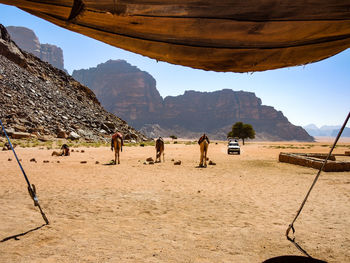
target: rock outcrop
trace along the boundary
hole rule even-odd
[[[64,70],[64,63],[63,52],[61,48],[54,45],[48,44],[40,44],[39,39],[32,30],[25,27],[8,26],[6,28],[10,35],[12,40],[23,50],[28,52],[34,55],[44,61],[49,63],[53,66],[59,69]]]
[[[257,134],[257,138],[261,140],[289,140],[312,141],[313,139],[303,128],[291,124],[281,111],[277,111],[273,107],[262,105],[262,101],[254,93],[225,89],[220,91],[210,92],[205,92],[187,91],[182,95],[174,97],[166,97],[164,100],[164,117],[161,122],[157,122],[163,127],[172,127],[179,124],[183,127],[191,127],[190,131],[201,132],[206,132],[217,138],[225,138],[232,125],[238,121],[251,124],[254,128]]]
[[[183,95],[167,97],[163,100],[156,88],[156,82],[149,74],[138,69],[123,61],[109,61],[92,68],[73,72],[73,77],[91,88],[106,109],[122,117],[137,129],[141,129],[149,136],[157,135],[167,136],[171,134],[193,138],[203,132],[210,134],[212,138],[225,139],[233,124],[238,121],[252,124],[257,134],[257,138],[263,140],[289,140],[312,141],[313,139],[303,128],[292,125],[282,113],[269,106],[262,105],[261,99],[256,97],[254,93],[227,89],[213,92],[206,92],[186,91]]]
[[[103,106],[111,112],[121,117],[129,120],[139,128],[145,123],[152,123],[156,120],[161,118],[163,106],[163,100],[156,88],[156,81],[149,73],[142,71],[123,60],[110,60],[105,63],[100,64],[96,67],[85,70],[74,70],[72,76],[77,80],[92,89]]]
[[[140,141],[147,138],[129,126],[125,121],[106,111],[100,104],[93,92],[60,70],[32,55],[19,49],[11,39],[5,28],[0,24],[0,117],[10,135],[23,138],[29,137],[48,138],[65,138],[94,140],[109,139],[111,134],[116,130],[120,131],[129,139]]]

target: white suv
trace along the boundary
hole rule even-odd
[[[235,140],[233,141],[229,141],[228,146],[227,153],[229,154],[234,153],[238,153],[236,154],[240,155],[240,148],[239,143]]]

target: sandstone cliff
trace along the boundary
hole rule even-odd
[[[85,70],[75,70],[72,75],[75,79],[84,84],[93,90],[103,106],[111,112],[121,117],[126,119],[140,128],[143,123],[152,123],[161,117],[161,111],[163,108],[163,100],[156,88],[156,81],[149,73],[144,72],[122,60],[110,60],[105,63],[100,64],[96,67]]]
[[[64,63],[63,52],[61,48],[54,45],[46,44],[40,44],[39,40],[33,31],[29,29],[24,27],[8,26],[6,28],[10,35],[12,40],[23,50],[28,52],[34,55],[42,60],[47,62],[59,69],[64,70]]]
[[[93,90],[103,105],[110,111],[127,120],[130,124],[144,132],[149,136],[157,135],[170,136],[169,132],[178,136],[193,137],[205,132],[218,139],[224,139],[233,124],[238,121],[252,124],[257,133],[257,138],[263,140],[289,140],[312,141],[313,139],[303,128],[292,125],[282,113],[269,106],[262,105],[261,99],[256,97],[254,93],[239,91],[235,91],[227,89],[213,92],[205,92],[187,91],[181,96],[167,97],[163,100],[156,88],[156,82],[149,74],[123,61],[110,61],[93,68],[73,72],[73,77]]]
[[[174,97],[165,97],[164,102],[163,119],[158,122],[162,127],[172,127],[179,125],[182,127],[190,127],[189,131],[200,132],[206,132],[216,137],[223,139],[234,123],[240,121],[253,125],[259,139],[270,140],[299,140],[312,141],[313,139],[303,128],[292,125],[281,111],[276,111],[273,107],[262,105],[261,98],[255,97],[255,93],[225,89],[220,91],[210,92],[205,92],[187,91],[182,95]]]
[[[69,134],[76,138],[80,137],[90,140],[109,139],[111,134],[116,130],[121,131],[128,139],[143,140],[147,138],[129,126],[126,122],[105,110],[100,104],[93,92],[60,70],[32,55],[19,49],[11,39],[5,28],[0,24],[0,117],[10,135],[20,132],[20,136],[44,138],[64,137]]]

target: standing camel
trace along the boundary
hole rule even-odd
[[[156,141],[156,146],[155,144],[156,152],[156,160],[154,161],[158,162],[158,158],[160,163],[161,161],[161,155],[163,155],[163,162],[165,162],[164,153],[164,142],[162,138],[160,136]]]
[[[198,143],[200,146],[200,160],[199,167],[207,167],[206,160],[207,162],[207,155],[208,147],[210,142],[206,134],[203,134],[198,141]],[[203,162],[204,160],[204,164],[203,166]]]
[[[117,158],[118,160],[118,164],[120,164],[120,151],[122,151],[123,141],[123,137],[121,133],[117,132],[112,137],[111,144],[111,148],[112,152],[114,147],[115,152],[115,157],[114,164],[117,164]]]

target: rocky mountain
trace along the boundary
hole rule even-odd
[[[314,124],[310,124],[302,127],[311,135],[314,136],[321,136],[332,137],[336,137],[341,127],[341,125],[332,125],[334,126],[326,125],[322,126],[319,128]],[[345,128],[342,134],[342,137],[350,137],[350,128],[346,127]]]
[[[238,121],[252,124],[257,133],[257,138],[263,140],[289,140],[312,141],[313,139],[303,128],[292,125],[282,113],[269,106],[262,105],[261,99],[257,98],[253,92],[235,91],[227,89],[213,92],[205,92],[187,91],[181,96],[170,96],[163,99],[156,88],[156,82],[151,75],[121,60],[110,60],[93,68],[74,71],[73,77],[93,90],[103,106],[110,111],[125,119],[133,126],[151,136],[155,135],[170,136],[169,132],[178,136],[193,137],[203,132],[210,134],[215,138],[224,139],[233,124]]]
[[[123,60],[110,60],[105,63],[100,64],[94,68],[78,70],[74,70],[72,76],[77,80],[92,89],[103,106],[111,112],[127,119],[139,128],[141,127],[140,122],[145,123],[153,123],[155,119],[159,119],[163,105],[163,100],[156,88],[156,81],[149,73],[142,71]]]
[[[28,52],[34,55],[42,60],[47,62],[59,69],[64,70],[64,63],[63,52],[61,48],[54,45],[48,44],[40,44],[39,39],[32,30],[25,27],[8,26],[6,28],[10,35],[12,40],[23,50]]]
[[[290,140],[311,141],[314,139],[307,134],[305,130],[300,127],[292,125],[281,111],[276,111],[273,107],[262,105],[261,99],[257,98],[254,93],[225,89],[220,91],[210,92],[206,92],[186,91],[183,95],[165,98],[162,118],[156,121],[160,126],[172,130],[172,134],[189,137],[197,136],[206,131],[212,138],[225,139],[227,134],[231,129],[232,124],[238,121],[251,124],[254,128],[256,132],[256,138],[260,140]],[[146,132],[143,128],[142,131]]]
[[[61,137],[82,138],[89,140],[109,139],[111,134],[116,130],[121,131],[128,139],[143,140],[148,139],[128,125],[125,121],[106,111],[100,104],[93,92],[62,71],[41,60],[35,56],[18,48],[4,27],[0,24],[0,117],[10,135],[14,138],[36,137],[40,139]]]

